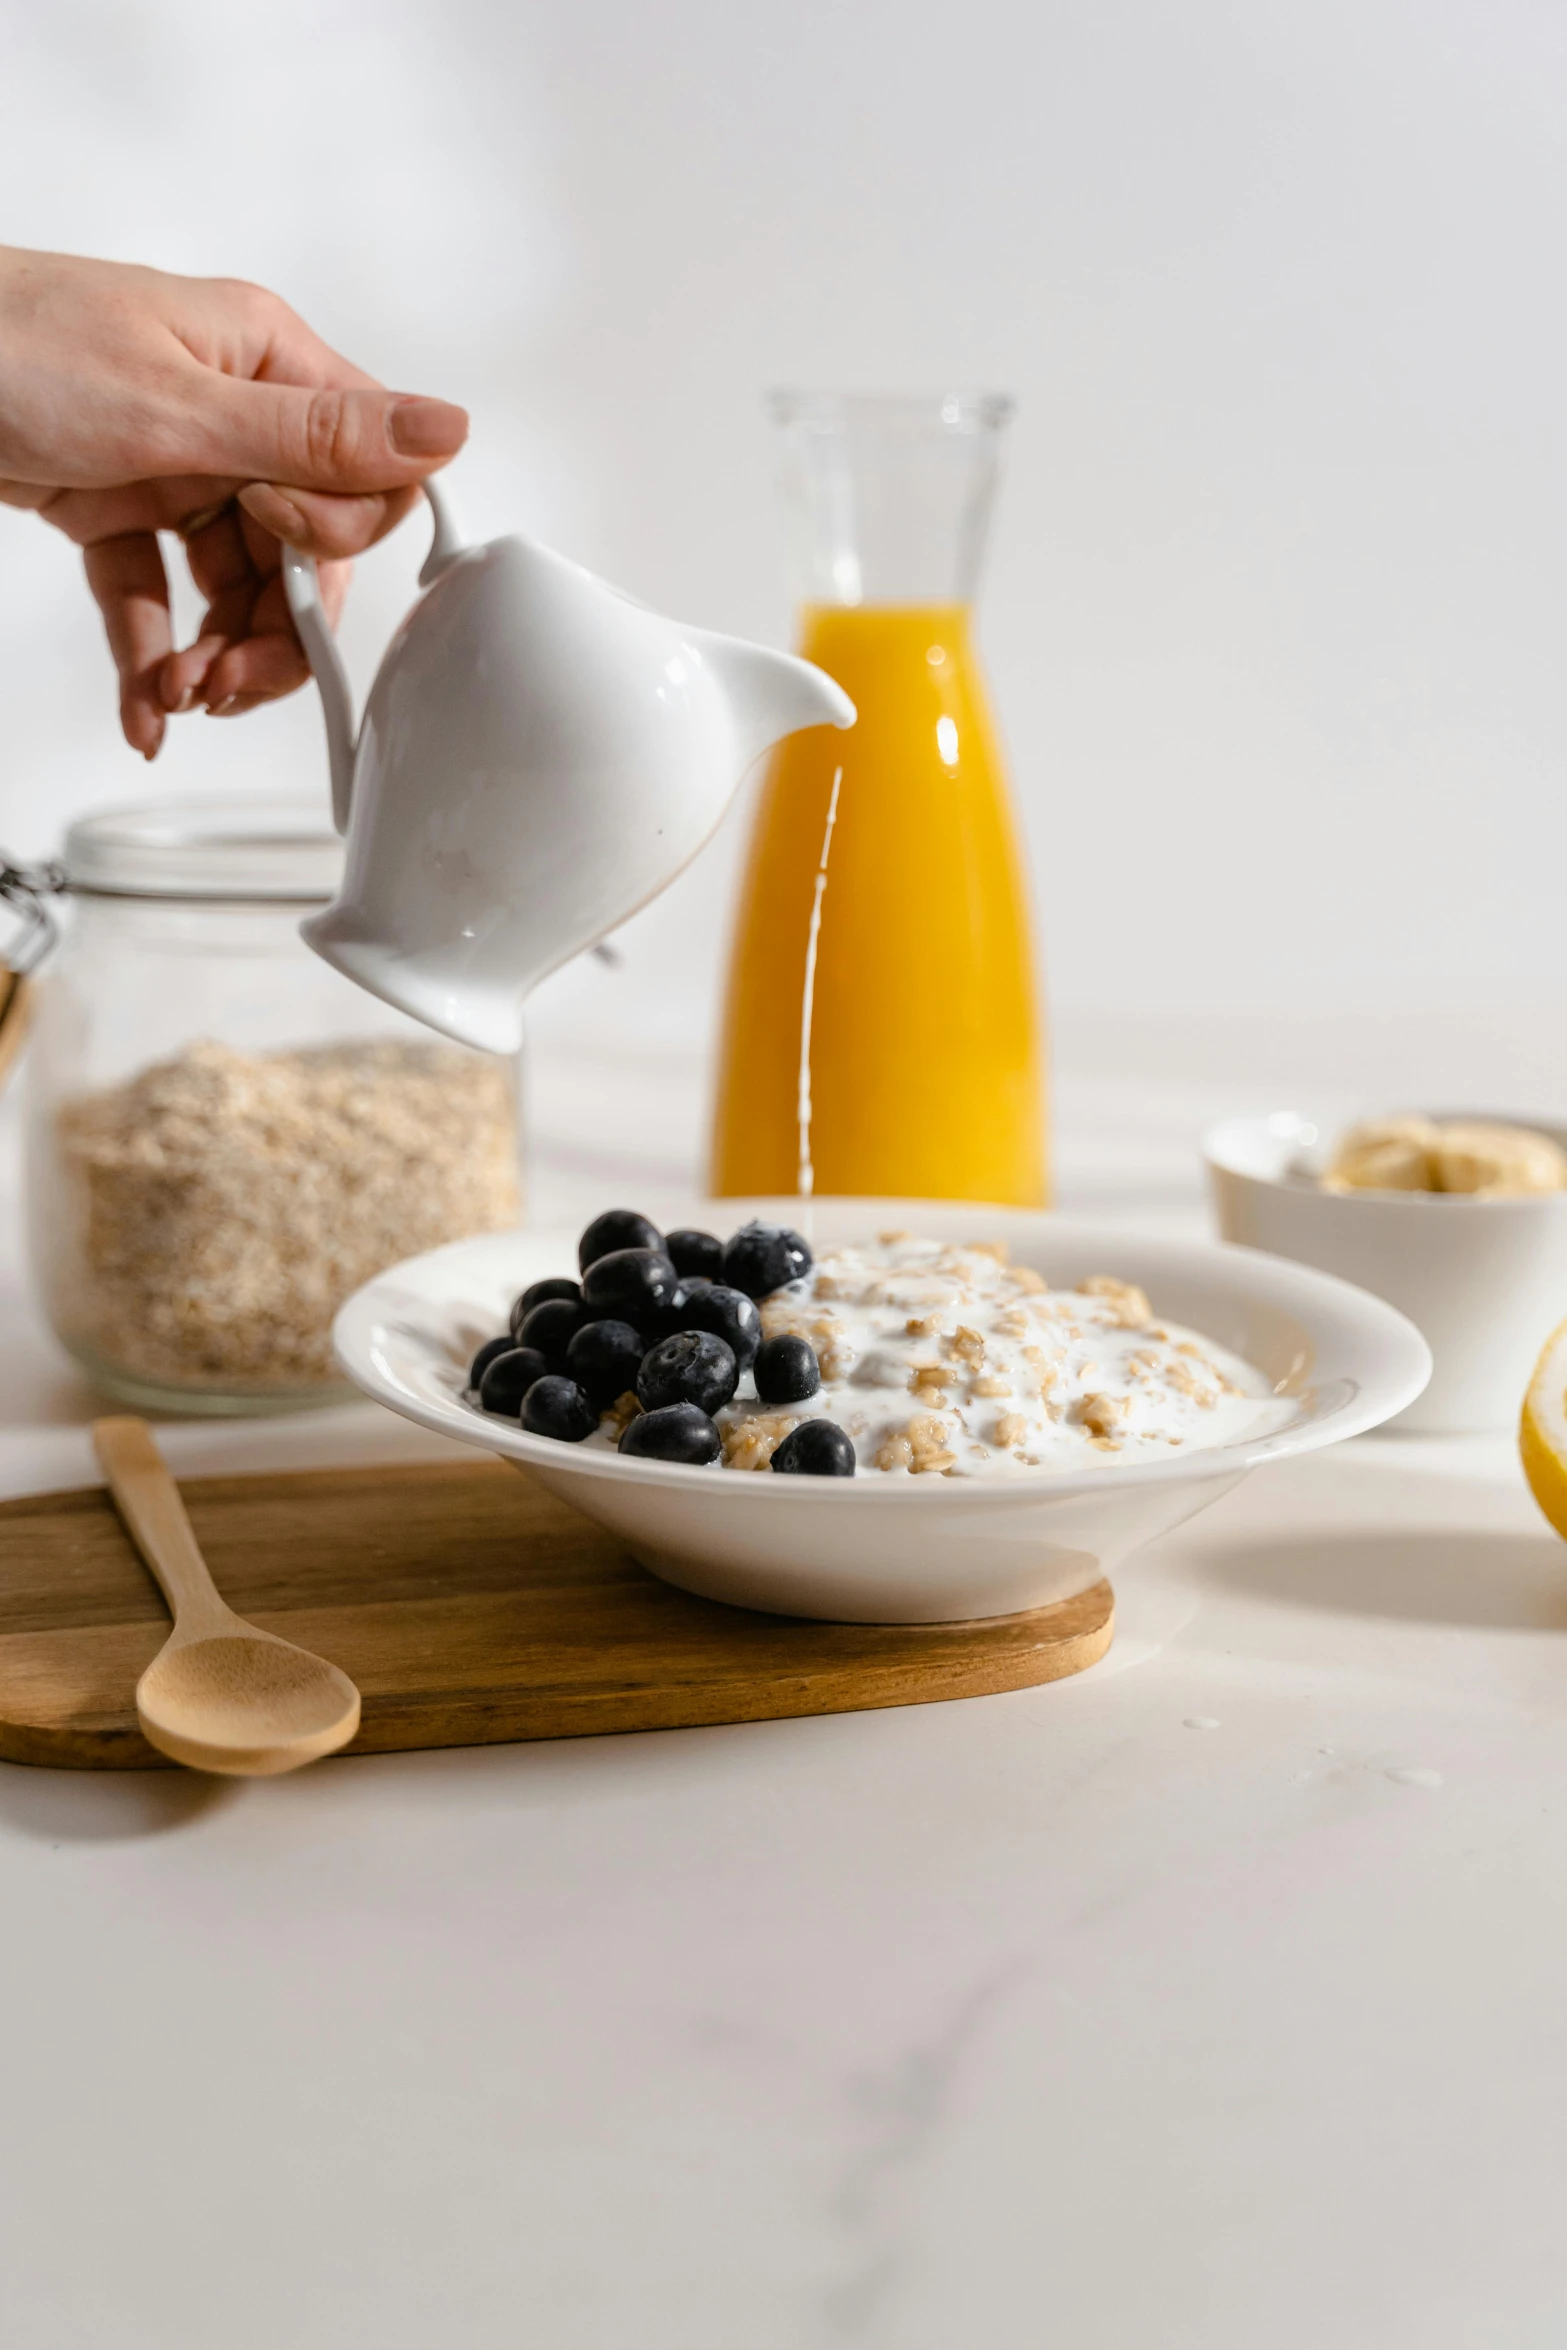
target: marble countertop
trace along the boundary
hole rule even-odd
[[[1508,1442],[1374,1438],[1265,1472],[1121,1574],[1116,1647],[1080,1680],[999,1698],[874,1715],[336,1763],[277,1784],[221,1785],[178,1773],[101,1777],[0,1767],[0,1970],[8,2019],[0,2274],[5,2340],[51,2350],[325,2350],[531,2343],[557,2350],[949,2350],[966,2343],[1099,2350],[1372,2350],[1556,2344],[1567,2320],[1556,2233],[1563,2183],[1562,1955],[1567,1930],[1567,1554],[1534,1513]],[[1146,1023],[1080,1027],[1061,1057],[1065,1201],[1198,1229],[1192,1141],[1207,1115],[1284,1099],[1376,1098],[1385,1033],[1214,1034],[1162,1053]],[[559,1050],[535,1064],[536,1211],[566,1218],[636,1184],[652,1206],[691,1177],[697,1073],[676,1054],[597,1061]],[[87,1481],[89,1395],[38,1325],[21,1284],[12,1112],[0,1124],[0,1491]],[[181,1471],[407,1457],[444,1448],[366,1406],[287,1422],[165,1431]],[[1535,1106],[1527,1040],[1498,1085],[1496,1037],[1469,1085],[1451,1024],[1425,1026],[1434,1094]],[[677,1137],[663,1158],[621,1147],[630,1132]],[[627,1117],[640,1087],[661,1114]]]

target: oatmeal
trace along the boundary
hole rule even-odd
[[[1254,1366],[1193,1331],[1157,1317],[1138,1286],[1109,1274],[1091,1276],[1074,1289],[1053,1292],[1034,1269],[1009,1263],[1005,1247],[886,1234],[876,1242],[837,1249],[757,1299],[761,1351],[753,1369],[738,1369],[732,1354],[722,1402],[709,1397],[688,1428],[670,1427],[670,1441],[696,1448],[667,1454],[745,1472],[785,1466],[795,1431],[826,1422],[849,1437],[858,1473],[959,1477],[1073,1469],[1169,1457],[1173,1451],[1213,1447],[1285,1422],[1294,1409]],[[627,1439],[639,1397],[626,1393],[604,1410],[590,1446],[642,1451],[641,1432]],[[820,1383],[781,1404],[768,1355],[782,1343],[795,1347]],[[639,1384],[643,1405],[668,1418],[671,1396],[647,1382],[648,1355]],[[523,1424],[555,1431],[524,1407]]]
[[[1107,1271],[1055,1292],[1035,1268],[1011,1263],[1004,1242],[951,1243],[898,1231],[815,1258],[808,1238],[791,1227],[752,1220],[726,1240],[702,1229],[661,1230],[635,1210],[606,1209],[578,1239],[579,1280],[553,1274],[532,1282],[510,1304],[507,1333],[485,1339],[463,1373],[474,1407],[541,1437],[684,1466],[811,1476],[992,1476],[1168,1459],[1172,1450],[1213,1448],[1285,1424],[1296,1411],[1257,1368],[1200,1334],[1156,1316],[1140,1287]]]
[[[306,1389],[335,1380],[330,1333],[335,1311],[360,1284],[399,1259],[455,1238],[504,1227],[518,1216],[514,1099],[506,1067],[455,1047],[419,1042],[360,1042],[247,1057],[216,1043],[198,1043],[122,1085],[67,1102],[57,1116],[51,1244],[45,1259],[57,1327],[85,1360],[154,1385],[192,1389],[222,1382],[243,1393]]]
[[[762,1301],[761,1323],[768,1338],[787,1333],[809,1339],[822,1366],[820,1393],[784,1414],[738,1395],[717,1416],[728,1466],[762,1468],[795,1419],[826,1416],[852,1437],[861,1471],[966,1476],[1144,1460],[1231,1441],[1290,1415],[1258,1370],[1211,1341],[1154,1315],[1140,1288],[1106,1273],[1073,1289],[1053,1292],[1031,1268],[1010,1265],[1002,1248],[885,1235],[876,1243],[831,1251],[805,1276]]]

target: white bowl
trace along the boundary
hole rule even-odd
[[[1316,1153],[1321,1134],[1317,1123],[1291,1111],[1233,1119],[1212,1128],[1203,1146],[1219,1230],[1225,1239],[1321,1268],[1370,1289],[1408,1314],[1430,1343],[1435,1365],[1426,1392],[1399,1417],[1402,1429],[1454,1433],[1514,1428],[1531,1371],[1546,1336],[1567,1313],[1567,1193],[1484,1200],[1454,1195],[1386,1192],[1326,1192],[1289,1170]],[[1567,1147],[1567,1131],[1530,1119],[1507,1119],[1553,1137]]]
[[[344,1370],[368,1394],[422,1425],[517,1462],[549,1490],[614,1534],[654,1573],[693,1592],[752,1609],[845,1621],[935,1623],[1028,1611],[1084,1590],[1132,1551],[1190,1517],[1260,1463],[1321,1447],[1375,1426],[1409,1403],[1429,1377],[1430,1355],[1416,1329],[1381,1301],[1317,1272],[1214,1243],[1149,1240],[1068,1217],[947,1203],[817,1200],[813,1213],[817,1248],[898,1227],[953,1239],[1000,1238],[1056,1287],[1108,1271],[1143,1285],[1157,1309],[1256,1363],[1299,1408],[1292,1421],[1257,1439],[1147,1463],[989,1480],[871,1476],[825,1480],[663,1464],[534,1437],[464,1401],[467,1367],[479,1342],[504,1327],[509,1302],[529,1280],[575,1270],[575,1234],[520,1232],[468,1240],[408,1261],[367,1284],[339,1313],[334,1336]],[[681,1220],[727,1231],[754,1213],[801,1222],[800,1202],[721,1202],[695,1208]]]

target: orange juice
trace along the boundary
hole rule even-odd
[[[820,727],[788,738],[773,755],[752,837],[731,957],[713,1142],[713,1190],[718,1194],[794,1192],[801,1158],[797,1117],[803,985],[814,888],[835,769],[843,770],[821,917],[810,1044],[811,1152],[818,1192],[960,1198],[1039,1206],[1048,1198],[1041,1048],[1024,871],[1004,771],[965,604],[806,607],[799,649],[839,681],[857,704],[858,724],[846,734]]]

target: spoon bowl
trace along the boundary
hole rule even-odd
[[[261,1776],[282,1773],[337,1750],[357,1731],[360,1714],[359,1692],[341,1670],[317,1655],[248,1626],[236,1616],[233,1630],[169,1642],[141,1677],[135,1697],[142,1732],[159,1751],[189,1767],[225,1774]]]

